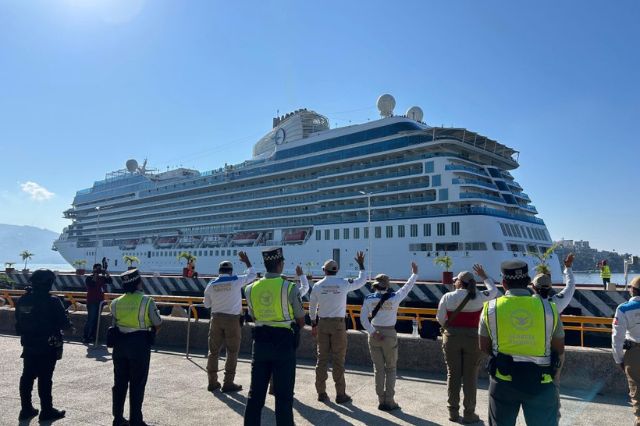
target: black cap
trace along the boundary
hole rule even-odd
[[[233,269],[233,265],[231,261],[226,260],[219,263],[219,270],[231,270]]]
[[[528,271],[528,265],[526,262],[518,260],[509,260],[501,263],[501,268],[502,274],[505,279],[512,280],[516,280],[525,278],[529,278]]]
[[[135,268],[127,271],[120,275],[121,280],[123,286],[129,286],[136,285],[141,281],[141,277],[140,276],[137,268]]]
[[[262,251],[262,256],[264,261],[267,262],[282,260],[284,260],[282,249],[282,248],[277,247],[279,248],[273,248],[267,249]]]
[[[39,269],[34,271],[29,279],[29,281],[32,285],[34,289],[43,289],[49,291],[56,279],[56,275],[51,270],[47,269]]]

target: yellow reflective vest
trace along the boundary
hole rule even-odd
[[[295,285],[285,280],[281,277],[274,278],[263,278],[245,288],[245,296],[248,304],[251,310],[257,326],[265,325],[275,327],[287,328],[291,329],[294,318],[293,306],[289,302],[289,296]]]
[[[149,314],[151,298],[138,292],[126,293],[111,302],[111,311],[117,326],[135,330],[146,330],[153,326]]]
[[[601,267],[600,274],[601,278],[611,278],[611,274],[610,267],[607,265],[605,265]]]
[[[483,311],[484,321],[488,328],[492,343],[494,356],[500,353],[512,356],[514,362],[531,362],[541,366],[549,366],[551,362],[551,339],[558,323],[559,317],[555,304],[539,297],[506,295],[499,298],[486,302]],[[511,376],[504,375],[497,371],[495,376],[503,380],[511,381]],[[552,377],[547,374],[543,374],[542,383],[552,382]]]

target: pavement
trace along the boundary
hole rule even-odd
[[[353,402],[345,405],[317,402],[314,384],[314,366],[307,361],[299,361],[297,369],[294,409],[296,425],[456,425],[448,420],[446,381],[444,373],[437,376],[399,370],[396,388],[396,399],[403,409],[390,413],[377,410],[373,375],[371,369],[347,365],[347,391],[353,398]],[[195,354],[187,360],[183,353],[170,349],[159,349],[152,353],[150,371],[143,410],[145,421],[151,425],[241,425],[250,381],[250,359],[240,357],[236,381],[245,388],[236,394],[211,393],[207,391],[206,360],[203,354]],[[113,381],[111,355],[105,346],[95,348],[76,342],[65,344],[63,360],[59,361],[54,374],[54,406],[67,411],[67,416],[54,425],[111,425],[111,388]],[[633,425],[634,419],[626,394],[600,395],[594,390],[578,390],[561,388],[562,416],[560,425]],[[0,334],[0,425],[16,425],[20,407],[18,385],[22,363],[20,357],[21,350],[18,337]],[[478,414],[487,421],[487,381],[481,379],[477,396]],[[262,419],[262,425],[275,425],[273,397],[268,396]],[[328,386],[330,397],[335,398],[330,375]],[[34,406],[39,407],[37,393],[34,388]],[[37,418],[21,424],[38,424]],[[526,425],[521,415],[517,425]]]

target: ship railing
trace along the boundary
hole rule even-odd
[[[585,332],[611,334],[612,330],[613,318],[585,316],[562,315],[561,319],[565,330],[579,331],[580,337],[580,346],[585,347]],[[181,296],[151,295],[158,306],[178,306],[188,310],[186,352],[188,358],[189,346],[191,319],[199,320],[197,308],[203,308],[203,297]],[[420,331],[426,322],[437,322],[436,318],[437,308],[423,308],[399,307],[397,320],[416,320]],[[73,306],[74,310],[78,310],[78,303],[86,303],[86,292],[70,291],[53,291],[50,293],[63,298]],[[15,305],[15,300],[21,297],[26,291],[18,290],[0,289],[0,296],[4,298],[13,309]],[[361,305],[347,305],[347,313],[353,329],[357,329],[357,321],[361,314]],[[104,306],[108,305],[111,300],[121,296],[121,294],[113,293],[105,293],[105,300],[101,306],[101,313]],[[243,299],[243,311],[247,311],[247,301]],[[308,313],[309,303],[305,301],[304,308]],[[99,332],[97,327],[97,337]]]
[[[470,184],[472,185],[476,185],[488,188],[495,190],[497,190],[497,188],[495,184],[482,181],[474,179],[467,179],[456,178],[452,179],[452,184],[466,185]]]
[[[484,176],[488,176],[486,172],[478,168],[476,168],[468,166],[460,165],[448,164],[450,165],[445,165],[445,170],[450,171],[466,171],[470,172]]]

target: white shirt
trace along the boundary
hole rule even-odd
[[[622,304],[617,307],[612,328],[612,345],[614,361],[618,364],[622,363],[624,354],[623,349],[624,340],[630,340],[640,344],[640,296],[636,296],[631,298],[628,302]]]
[[[575,290],[575,280],[571,268],[565,268],[564,273],[565,288],[560,292],[549,297],[549,301],[556,303],[557,310],[559,314],[563,312],[569,305],[573,297]]]
[[[316,284],[314,286],[310,296],[309,315],[312,322],[314,322],[318,314],[322,318],[332,318],[345,317],[346,313],[347,296],[350,291],[356,290],[363,286],[366,282],[366,277],[361,269],[356,279],[350,279],[340,278],[336,276],[326,276]]]
[[[241,288],[252,282],[257,277],[252,266],[245,271],[247,275],[238,275],[220,274],[218,278],[209,282],[204,291],[204,303],[205,307],[210,308],[212,313],[222,313],[234,315],[239,315],[242,311],[242,297]]]
[[[310,286],[307,278],[305,274],[298,276],[299,282],[297,287],[301,298],[305,296],[308,293]]]
[[[436,317],[437,320],[443,327],[447,319],[448,311],[455,311],[460,304],[464,300],[468,293],[466,289],[461,288],[454,291],[444,294],[440,300]],[[460,312],[474,312],[481,311],[485,302],[496,298],[498,294],[498,290],[493,280],[489,278],[483,280],[487,290],[481,291],[476,291],[476,297],[473,299],[469,299],[467,303]]]
[[[360,320],[363,327],[369,334],[374,334],[376,326],[386,327],[395,325],[397,320],[397,311],[400,304],[412,289],[417,279],[418,275],[412,274],[404,285],[382,304],[375,317],[370,322],[369,316],[381,300],[383,292],[377,291],[367,296],[364,301],[361,310]]]

